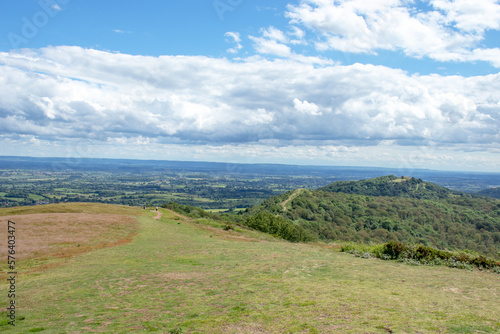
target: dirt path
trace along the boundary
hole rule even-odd
[[[286,207],[287,203],[291,201],[294,197],[300,194],[303,189],[298,189],[290,195],[288,199],[281,203],[282,207],[283,207],[283,211],[286,211]]]
[[[157,215],[152,218],[158,220],[162,218],[162,215],[164,214],[159,211],[151,210],[149,211],[158,213],[156,214]]]

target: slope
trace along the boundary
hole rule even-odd
[[[475,193],[476,195],[490,197],[498,199],[500,199],[500,187],[495,187],[497,188],[491,188],[479,191]]]
[[[156,221],[151,213],[138,211],[139,233],[129,244],[95,250],[70,259],[63,265],[34,274],[20,273],[17,302],[19,306],[17,326],[11,328],[0,322],[0,330],[15,333],[39,332],[48,333],[130,333],[146,331],[168,333],[329,333],[448,332],[498,332],[500,324],[494,315],[500,313],[498,275],[441,268],[412,267],[392,262],[360,259],[319,246],[276,241],[264,235],[250,231],[225,231],[209,220],[190,220],[162,209],[163,217]],[[7,302],[3,297],[0,306],[4,310]],[[0,289],[6,291],[7,287],[3,280]]]
[[[498,258],[500,249],[500,200],[483,197],[473,197],[464,193],[456,193],[428,182],[407,178],[401,179],[394,176],[388,176],[369,180],[342,182],[337,182],[314,191],[305,190],[288,202],[286,212],[279,204],[289,193],[268,199],[258,206],[247,210],[250,215],[260,212],[269,212],[287,219],[304,228],[324,240],[334,240],[353,241],[366,243],[375,242],[400,241],[406,243],[419,243],[441,249],[460,250],[467,250]]]
[[[353,181],[337,181],[319,189],[331,192],[340,192],[350,194],[377,196],[400,197],[424,199],[439,199],[448,198],[461,195],[461,193],[455,192],[448,189],[429,182],[426,182],[421,179],[406,177],[397,177],[392,175],[365,180]]]

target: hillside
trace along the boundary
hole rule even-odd
[[[290,220],[323,240],[337,240],[363,242],[387,242],[392,240],[407,243],[419,243],[441,249],[460,250],[466,249],[486,255],[498,258],[500,249],[500,200],[482,197],[474,198],[463,193],[456,193],[428,182],[420,180],[388,176],[369,180],[349,182],[337,182],[314,191],[305,190],[293,197],[287,204],[284,211],[281,203],[294,192],[290,192],[268,199],[258,206],[247,210],[250,215],[260,212],[268,212]]]
[[[461,194],[429,182],[425,182],[421,179],[406,177],[397,177],[392,175],[365,180],[355,181],[337,181],[319,189],[320,190],[332,192],[340,192],[348,194],[352,194],[374,196],[403,197],[409,198],[428,199],[436,199],[449,198]]]
[[[110,231],[120,223],[133,227],[135,236],[122,243],[114,243],[108,247],[87,248],[85,252],[61,259],[57,253],[45,253],[42,259],[34,252],[18,264],[19,278],[16,297],[17,315],[15,327],[7,325],[6,311],[1,312],[0,332],[21,333],[37,332],[48,333],[134,333],[138,332],[189,333],[333,333],[499,332],[500,324],[494,315],[500,313],[498,275],[484,272],[410,266],[395,262],[362,259],[321,245],[293,243],[277,240],[265,234],[238,228],[226,231],[221,224],[207,218],[199,219],[188,218],[165,209],[160,209],[161,217],[154,212],[130,207],[76,203],[6,210],[0,208],[0,216],[16,220],[19,235],[38,225],[39,232],[30,236],[36,245],[42,245],[47,236],[54,240],[65,236],[64,226],[52,230],[48,222],[42,224],[44,215],[62,215],[68,227],[86,234],[90,222],[85,215],[95,215],[110,222]],[[9,291],[3,270],[0,290]],[[73,244],[60,243],[54,246],[62,252]],[[5,310],[9,301],[2,297],[0,307]],[[33,260],[43,261],[47,264],[41,268]],[[98,244],[105,234],[99,234]]]
[[[497,188],[491,188],[483,190],[480,191],[475,193],[476,195],[489,197],[493,198],[500,199],[500,187],[495,187]]]

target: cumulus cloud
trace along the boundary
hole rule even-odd
[[[41,144],[98,139],[99,145],[129,145],[135,147],[158,145],[190,145],[194,147],[229,147],[228,152],[247,152],[255,144],[268,154],[275,149],[281,152],[292,152],[292,147],[301,147],[303,154],[320,154],[322,158],[353,157],[354,151],[370,153],[362,147],[376,147],[389,142],[395,147],[446,146],[464,149],[468,147],[497,147],[500,142],[500,74],[467,78],[455,77],[409,75],[403,71],[380,66],[355,64],[349,66],[327,65],[318,67],[311,64],[290,59],[267,60],[259,57],[252,57],[234,62],[226,59],[195,56],[168,56],[152,57],[127,55],[80,48],[62,46],[0,54],[0,131],[3,142],[23,136]],[[282,38],[272,31],[274,38]]]
[[[335,50],[358,53],[375,53],[379,50],[403,51],[406,55],[414,57],[428,57],[441,61],[468,61],[481,60],[491,62],[494,66],[499,67],[498,61],[491,55],[497,51],[481,50],[478,46],[487,30],[500,30],[500,4],[495,0],[431,0],[425,1],[431,10],[423,10],[418,7],[418,3],[412,1],[392,0],[367,1],[363,0],[303,0],[299,5],[289,5],[286,15],[294,25],[301,25],[317,33],[320,39],[315,45],[318,50]]]
[[[282,31],[273,27],[270,27],[266,29],[262,29],[262,37],[250,36],[250,39],[254,42],[257,52],[263,54],[275,55],[281,57],[289,57],[291,54],[291,48],[287,45],[288,39]]]
[[[322,112],[319,111],[319,107],[315,104],[307,101],[300,101],[299,99],[295,98],[293,101],[295,109],[300,112],[311,115],[318,116],[322,115]]]

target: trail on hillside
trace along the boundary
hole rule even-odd
[[[295,192],[290,195],[288,199],[281,203],[282,207],[283,207],[283,211],[286,211],[286,204],[292,200],[295,197],[300,194],[303,189],[297,189]]]
[[[164,213],[159,212],[161,211],[149,210],[152,212],[156,212],[156,216],[153,217],[153,219],[160,220],[163,214]]]

